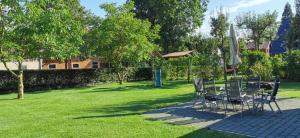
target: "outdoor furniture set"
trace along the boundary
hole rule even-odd
[[[261,81],[261,77],[249,77],[246,82],[241,78],[234,77],[236,78],[232,78],[227,82],[225,87],[220,87],[216,86],[215,80],[194,79],[194,85],[196,92],[196,99],[194,105],[196,105],[199,101],[203,112],[205,109],[216,110],[223,108],[226,115],[229,109],[228,105],[232,106],[233,111],[238,111],[236,106],[241,106],[241,116],[242,116],[245,106],[253,113],[258,113],[256,112],[264,111],[264,105],[267,104],[273,112],[275,112],[270,103],[274,103],[278,109],[281,114],[280,106],[279,108],[276,98],[278,92],[280,81],[281,80],[277,79],[273,82],[267,82]]]

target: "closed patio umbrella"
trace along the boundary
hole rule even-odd
[[[230,29],[230,56],[229,65],[232,65],[234,70],[234,75],[236,75],[236,72],[235,65],[242,63],[241,58],[239,56],[239,46],[235,31],[233,25],[234,24],[231,24]]]

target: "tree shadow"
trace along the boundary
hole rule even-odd
[[[147,90],[152,89],[150,90],[161,89],[174,89],[178,88],[183,85],[186,84],[190,84],[186,81],[167,81],[163,86],[159,88],[154,86],[152,83],[153,82],[139,82],[138,84],[136,83],[130,83],[127,85],[122,85],[115,87],[109,88],[105,87],[95,88],[91,90],[87,91],[88,92],[119,92],[135,90]]]
[[[220,132],[211,130],[207,128],[202,128],[187,134],[179,137],[180,138],[247,138],[243,136],[239,136],[234,134],[227,134]]]
[[[182,95],[171,97],[166,98],[152,99],[139,101],[135,101],[122,104],[110,105],[109,105],[99,108],[88,109],[86,112],[91,113],[98,113],[102,115],[96,116],[85,116],[73,118],[76,119],[96,118],[99,117],[99,118],[104,117],[119,117],[123,116],[140,115],[148,111],[161,108],[163,107],[181,103],[189,101],[193,98],[194,94],[184,94],[186,95]]]
[[[6,101],[17,100],[17,98],[12,98],[8,99],[0,99],[0,101]]]
[[[123,113],[119,114],[110,114],[106,115],[92,116],[86,116],[73,118],[76,119],[82,119],[97,118],[104,118],[119,117],[129,116],[136,115],[140,115],[143,113]]]

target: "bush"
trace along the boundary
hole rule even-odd
[[[24,71],[24,85],[26,91],[32,91],[50,89],[67,88],[83,86],[94,83],[98,83],[117,82],[117,77],[114,69],[86,69],[82,70],[32,70]],[[0,93],[8,92],[17,90],[17,81],[9,72],[5,71],[0,71]],[[131,81],[152,80],[152,68],[131,68],[126,78],[127,81]]]
[[[287,62],[283,60],[285,59],[282,58],[285,58],[281,55],[276,55],[270,58],[272,65],[273,71],[273,75],[278,76],[281,78],[286,78],[286,72],[285,74],[286,69],[285,69]]]
[[[289,80],[298,81],[300,81],[300,50],[295,50],[297,51],[294,51],[290,54],[288,55],[287,60],[288,64],[287,65],[287,75]]]
[[[272,78],[272,66],[270,62],[268,63],[263,63],[265,64],[258,62],[257,63],[249,69],[252,71],[253,75],[257,76],[261,76],[262,80],[266,81],[270,81]]]
[[[239,68],[242,74],[245,75],[249,76],[250,75],[254,75],[254,72],[252,72],[251,68],[257,64],[258,63],[262,63],[260,64],[265,65],[269,64],[270,60],[269,61],[269,56],[266,54],[262,52],[258,51],[251,51],[245,50],[247,51],[243,51],[242,54],[241,59],[242,57],[242,63]]]

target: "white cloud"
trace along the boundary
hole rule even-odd
[[[240,0],[240,1],[231,6],[227,7],[226,6],[226,11],[227,9],[228,13],[232,13],[236,12],[241,9],[246,8],[254,7],[256,6],[270,2],[272,0]]]

